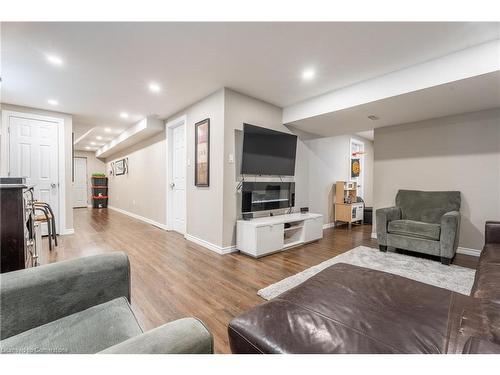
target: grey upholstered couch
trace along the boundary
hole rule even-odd
[[[454,256],[458,246],[460,223],[460,208],[461,202],[460,191],[450,191],[430,192],[410,190],[398,190],[395,207],[384,208],[376,210],[376,219],[377,237],[381,251],[386,251],[388,246],[438,256],[443,264],[449,264]]]
[[[128,257],[124,253],[116,252],[55,263],[39,267],[6,273],[0,276],[0,350],[5,353],[213,353],[213,339],[211,334],[199,320],[191,318],[181,319],[164,325],[144,333],[138,323],[130,307],[130,269]]]

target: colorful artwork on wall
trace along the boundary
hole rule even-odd
[[[351,178],[355,178],[360,176],[361,168],[360,163],[360,159],[351,159]]]

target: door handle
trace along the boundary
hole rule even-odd
[[[52,183],[50,184],[51,188],[56,188],[56,183]]]
[[[171,182],[173,183],[170,183],[170,187],[173,188],[175,187],[175,183]]]

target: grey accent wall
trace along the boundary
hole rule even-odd
[[[166,177],[166,150],[165,133],[163,132],[117,153],[106,159],[106,173],[109,179],[109,205],[146,218],[161,224],[166,224],[166,195],[165,191]],[[110,175],[111,162],[123,158],[128,158],[128,174],[116,176]]]
[[[421,122],[375,129],[374,173],[376,177],[374,187],[374,208],[392,206],[398,189],[440,190],[459,190],[462,194],[462,221],[459,246],[467,248],[481,249],[484,242],[484,224],[486,220],[500,220],[500,109],[490,110],[442,118]]]

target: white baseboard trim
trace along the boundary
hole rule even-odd
[[[335,223],[333,222],[329,223],[323,224],[323,229],[327,229],[335,227]]]
[[[230,253],[235,252],[237,251],[236,246],[232,246],[224,247],[219,246],[207,241],[191,235],[186,233],[185,238],[187,240],[193,242],[210,250],[222,255]]]
[[[108,205],[109,210],[110,209],[126,215],[134,218],[147,223],[164,230],[168,230],[167,226],[164,224],[155,221],[150,219],[130,212],[113,206]]]
[[[63,233],[61,234],[64,235],[71,235],[75,233],[75,232],[74,228],[68,228],[70,229],[65,229]]]
[[[373,239],[377,239],[377,233],[376,232],[372,232],[371,234],[371,238]]]
[[[477,249],[468,248],[462,247],[458,247],[457,249],[457,253],[460,254],[468,255],[476,257],[479,257],[481,253],[481,250]]]

